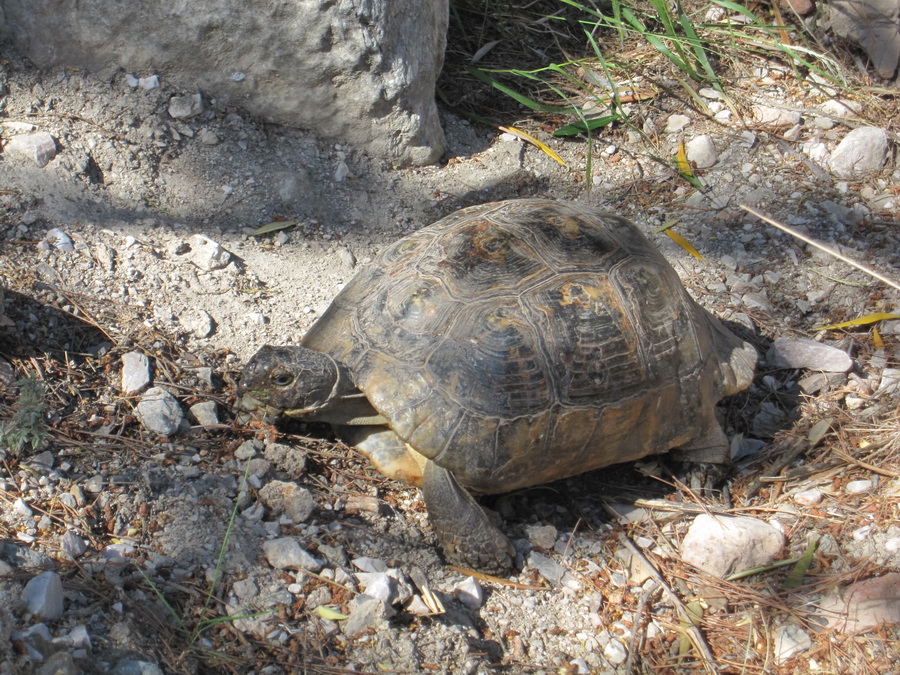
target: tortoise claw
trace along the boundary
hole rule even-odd
[[[509,539],[493,524],[485,511],[465,489],[460,486],[450,472],[429,460],[424,466],[422,488],[430,521],[448,561],[480,571],[491,572],[506,572],[512,567],[515,551]]]

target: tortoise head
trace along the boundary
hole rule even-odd
[[[264,409],[266,416],[284,414],[310,420],[317,419],[317,412],[328,406],[337,394],[337,385],[341,377],[339,365],[329,356],[310,349],[298,346],[267,346],[261,348],[247,363],[241,375],[237,389],[238,400],[237,408],[248,414]]]

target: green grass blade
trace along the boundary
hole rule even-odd
[[[474,68],[469,68],[469,72],[479,79],[489,84],[509,97],[530,109],[539,112],[566,114],[573,114],[572,108],[542,104],[519,93],[487,75],[484,71]],[[530,77],[530,79],[538,79],[523,71],[507,71],[521,76]]]
[[[619,114],[614,114],[595,118],[589,118],[567,125],[556,130],[551,134],[554,136],[571,136],[602,128],[622,118]]]
[[[696,32],[688,16],[682,13],[679,17],[679,22],[687,37],[694,53],[696,59],[704,71],[709,82],[719,91],[723,91],[722,85],[710,62],[702,41]]]

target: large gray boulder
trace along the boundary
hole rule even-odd
[[[828,0],[826,24],[840,36],[857,42],[866,52],[878,76],[888,80],[893,79],[896,85],[900,85],[900,74],[897,69],[900,62],[900,2],[896,0]]]
[[[102,73],[119,69],[138,75],[157,74],[189,94],[199,90],[225,104],[231,104],[269,120],[306,128],[328,138],[339,139],[400,164],[429,164],[439,158],[445,145],[434,100],[434,85],[442,64],[448,17],[448,0],[171,0],[164,2],[129,2],[125,0],[92,0],[88,2],[60,2],[56,0],[0,0],[0,37],[40,67],[75,66]]]

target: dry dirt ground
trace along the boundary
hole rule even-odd
[[[205,99],[199,115],[175,120],[169,113],[170,98],[194,93],[132,86],[126,73],[39,72],[9,53],[0,66],[0,139],[42,130],[55,138],[55,157],[40,167],[33,154],[0,153],[0,277],[6,293],[0,337],[0,416],[7,426],[0,479],[0,559],[0,659],[3,672],[504,672],[896,672],[897,624],[856,632],[825,625],[819,604],[852,581],[900,571],[898,392],[882,386],[898,363],[898,321],[825,332],[813,329],[868,314],[900,311],[899,292],[748,215],[739,204],[754,206],[896,279],[900,274],[900,168],[893,153],[881,173],[842,181],[829,173],[826,158],[850,129],[866,121],[822,110],[828,93],[802,89],[764,62],[739,101],[746,118],[715,122],[681,98],[662,93],[636,110],[648,137],[622,127],[608,128],[593,147],[592,174],[585,180],[586,143],[549,137],[535,121],[510,119],[552,146],[568,166],[512,136],[444,114],[450,150],[441,166],[399,170],[306,133],[265,124]],[[383,245],[463,206],[530,195],[597,204],[633,219],[673,263],[693,296],[766,352],[775,337],[806,336],[837,346],[855,359],[853,371],[799,381],[812,373],[761,363],[753,387],[723,404],[722,413],[740,459],[724,492],[704,498],[682,483],[684,467],[665,459],[610,469],[492,500],[521,555],[517,574],[503,580],[476,580],[484,598],[437,554],[418,491],[383,479],[319,427],[268,429],[233,425],[234,377],[260,345],[297,343],[345,282]],[[687,526],[701,509],[735,512],[778,524],[788,541],[780,559],[802,556],[813,533],[821,541],[799,589],[785,582],[791,565],[730,582],[715,581],[680,563],[676,553]],[[217,421],[191,419],[166,439],[143,429],[134,411],[141,395],[122,392],[123,356],[132,351],[148,356],[154,384],[171,392],[183,408],[214,401]],[[699,175],[705,189],[693,189],[670,165],[678,141],[710,133],[719,158]],[[46,568],[61,575],[65,601],[63,615],[43,620],[23,598],[23,584]],[[358,607],[367,565],[387,568],[395,582],[390,611]],[[276,569],[262,542],[292,536],[311,557],[306,570]],[[41,383],[45,439],[27,432],[25,377]],[[282,514],[271,492],[301,485],[311,510],[295,518]],[[756,98],[800,119],[753,122]],[[657,229],[677,219],[675,229],[703,255],[699,260]],[[794,655],[782,650],[786,626],[806,637]],[[689,118],[682,131],[666,131],[673,113]],[[251,233],[272,222],[290,223],[260,237]],[[444,611],[428,609],[426,588],[434,592]],[[689,605],[697,628],[680,612]]]

